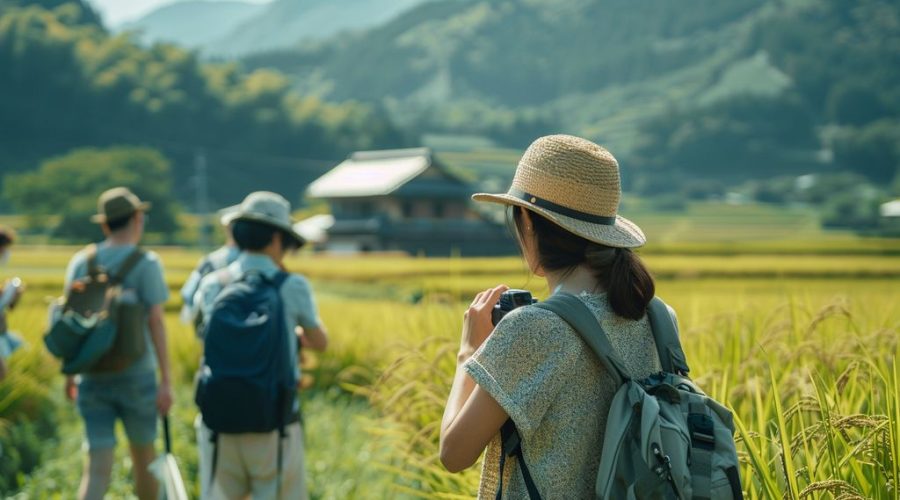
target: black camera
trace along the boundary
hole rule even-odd
[[[530,292],[525,290],[512,289],[506,291],[501,294],[499,302],[494,307],[492,311],[492,323],[495,327],[505,315],[511,311],[519,307],[536,303],[538,301],[533,298]]]

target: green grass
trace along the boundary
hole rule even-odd
[[[900,326],[897,245],[896,241],[844,239],[818,245],[799,241],[773,244],[767,254],[765,244],[674,243],[647,250],[646,260],[659,277],[658,291],[678,312],[686,352],[700,386],[735,410],[747,498],[795,497],[810,498],[856,494],[868,498],[895,498],[898,463],[897,427],[900,422],[900,397],[896,359]],[[478,467],[456,476],[445,472],[437,460],[438,424],[451,378],[464,305],[475,291],[504,282],[546,295],[541,279],[528,277],[519,259],[326,258],[303,255],[289,260],[288,266],[312,276],[322,316],[333,338],[328,354],[310,357],[303,370],[314,377],[313,386],[304,396],[308,427],[307,468],[313,498],[467,497],[473,495],[478,481]],[[43,464],[25,481],[21,499],[60,495],[76,487],[81,465],[81,426],[71,406],[61,398],[61,376],[53,376],[57,364],[40,348],[44,317],[43,296],[60,292],[61,272],[73,248],[19,248],[10,264],[33,287],[11,318],[13,328],[25,332],[31,346],[16,361],[18,383],[0,382],[0,400],[15,387],[28,386],[23,401],[44,401],[59,431],[42,443]],[[191,401],[191,382],[198,358],[198,346],[191,332],[177,321],[178,299],[174,295],[166,310],[171,353],[178,389],[174,413],[175,449],[185,475],[196,492],[196,465],[192,425],[196,411]],[[175,288],[197,260],[198,254],[180,249],[161,249],[171,287]],[[112,494],[127,496],[129,464],[121,449]],[[16,424],[0,407],[0,418]]]

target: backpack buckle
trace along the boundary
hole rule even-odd
[[[692,447],[708,450],[714,450],[715,444],[714,424],[712,419],[708,414],[694,413],[688,414],[688,428],[690,432]]]
[[[663,453],[660,447],[656,442],[651,445],[651,450],[659,463],[653,470],[659,477],[665,479],[670,477],[672,468],[670,456],[663,454]]]

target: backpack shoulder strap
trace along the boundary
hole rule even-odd
[[[499,464],[498,487],[496,495],[496,500],[502,500],[504,470],[507,457],[517,457],[519,468],[521,470],[528,494],[529,500],[541,500],[541,496],[536,486],[535,482],[525,461],[521,444],[521,438],[513,421],[510,417],[503,425],[500,431],[502,447]]]
[[[648,315],[662,368],[665,372],[685,375],[690,371],[680,342],[677,326],[670,313],[667,305],[658,297],[654,297],[648,307]]]
[[[145,253],[142,249],[138,247],[127,257],[116,274],[112,278],[113,283],[121,283],[130,272],[144,257]]]
[[[251,270],[243,271],[235,281],[245,280],[252,276],[256,276],[261,280],[270,284],[277,289],[280,289],[290,275],[290,273],[280,270],[275,274],[269,277],[264,271],[257,269],[253,269]],[[228,270],[227,267],[214,272],[221,273]],[[226,274],[230,277],[230,272]]]
[[[625,365],[613,347],[601,325],[588,307],[574,295],[566,293],[557,293],[548,298],[545,302],[535,304],[535,306],[555,313],[572,326],[592,349],[609,373],[615,378],[619,386],[631,378]]]
[[[290,273],[284,271],[280,271],[272,277],[271,280],[276,289],[280,289],[289,277]]]
[[[197,266],[196,271],[201,277],[201,278],[214,271],[222,268],[220,267],[217,268],[211,259],[209,255],[205,255],[200,261]]]

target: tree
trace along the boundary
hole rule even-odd
[[[895,178],[900,167],[900,122],[889,120],[882,120],[861,128],[848,128],[839,133],[833,143],[835,162],[845,169],[862,174],[873,182],[888,184]]]
[[[641,140],[635,152],[635,163],[652,172],[677,170],[685,173],[688,177],[736,181],[795,173],[801,173],[809,168],[809,161],[818,145],[812,116],[800,97],[791,93],[775,97],[737,96],[705,107],[676,110],[650,121],[641,127]]]
[[[407,140],[382,113],[372,107],[356,103],[334,105],[298,95],[282,75],[262,69],[247,74],[236,64],[208,64],[187,50],[161,43],[145,50],[124,34],[112,36],[98,25],[81,22],[83,12],[75,2],[53,7],[59,0],[0,0],[0,129],[0,168],[5,172],[27,172],[45,158],[60,155],[77,148],[132,144],[151,147],[163,152],[170,162],[174,195],[186,200],[194,196],[194,152],[202,147],[208,154],[210,198],[219,206],[241,199],[250,190],[269,189],[294,199],[303,188],[354,149],[405,147]]]
[[[176,216],[178,209],[171,194],[170,162],[158,151],[143,147],[114,147],[106,149],[83,148],[45,161],[33,172],[7,175],[4,180],[4,196],[18,211],[35,215],[29,219],[29,225],[48,225],[55,217],[57,221],[52,231],[52,236],[71,241],[84,241],[99,235],[97,227],[88,220],[97,211],[97,199],[104,190],[117,186],[128,186],[138,197],[154,204],[145,231],[160,234],[162,241],[172,242],[178,227]]]

